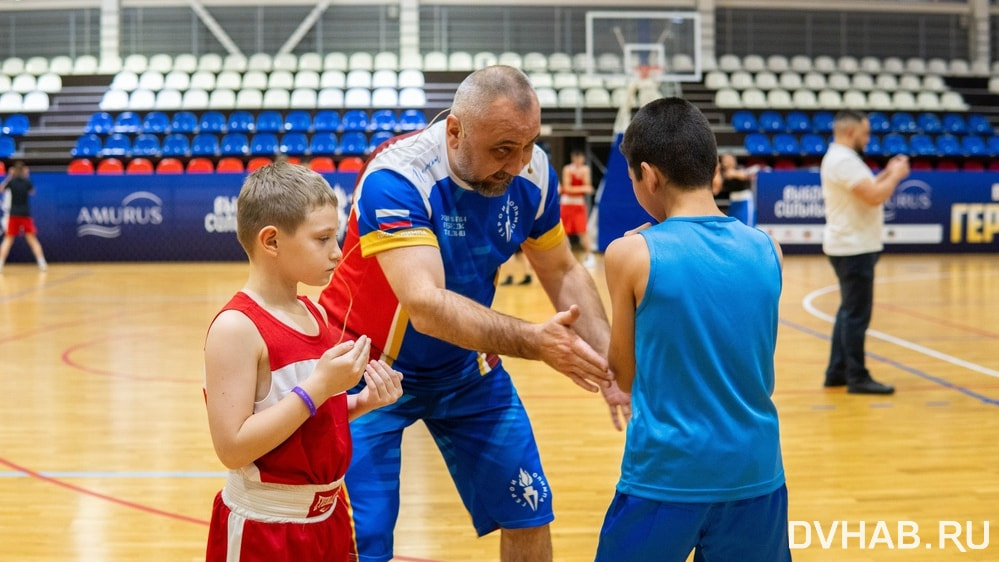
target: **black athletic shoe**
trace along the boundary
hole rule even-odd
[[[896,391],[893,386],[880,383],[872,379],[867,379],[863,381],[849,384],[848,387],[847,392],[853,394],[872,394],[885,395],[892,394]]]

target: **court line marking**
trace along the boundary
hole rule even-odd
[[[65,488],[76,493],[80,493],[101,499],[120,505],[155,515],[159,515],[174,519],[193,523],[205,526],[209,526],[209,521],[163,510],[126,500],[121,498],[87,489],[32,470],[0,457],[0,464],[7,466],[17,472],[22,472],[36,479]]]
[[[894,367],[939,385],[959,392],[968,396],[976,399],[986,404],[999,406],[999,399],[994,399],[941,378],[929,374],[900,362],[878,354],[867,351],[865,355],[873,359],[890,365]],[[809,334],[827,341],[831,338],[827,335],[819,332],[815,330],[784,319],[780,319],[780,323],[790,327],[803,333]]]
[[[892,335],[876,330],[868,329],[868,335],[916,352],[990,377],[999,378],[999,371],[961,359]],[[814,299],[839,290],[838,285],[831,285],[813,291],[807,294],[801,303],[806,311],[813,316],[829,323],[835,323],[835,317],[820,311],[814,304]],[[886,278],[876,283],[885,283],[891,281],[902,281],[932,278],[937,279],[942,277],[913,276],[909,277],[902,277]]]
[[[50,478],[92,478],[113,479],[117,478],[126,479],[159,478],[225,478],[227,473],[220,471],[90,471],[39,471],[35,474]],[[31,477],[35,475],[25,471],[0,471],[0,478]]]

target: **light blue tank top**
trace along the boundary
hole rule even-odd
[[[778,303],[782,285],[780,265],[773,243],[767,235],[730,217],[672,218],[641,232],[650,250],[651,264],[646,293],[636,311],[636,374],[632,391],[633,417],[628,427],[619,492],[658,501],[687,502],[725,502],[760,496],[772,492],[784,484],[777,412],[771,398],[774,386],[774,355],[778,322]]]

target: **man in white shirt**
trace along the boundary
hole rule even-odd
[[[825,377],[825,387],[847,386],[848,392],[860,394],[893,394],[895,387],[874,381],[865,365],[865,335],[871,319],[875,265],[883,248],[882,233],[884,222],[883,205],[891,197],[900,181],[909,174],[908,156],[895,155],[876,176],[860,157],[870,138],[870,122],[863,113],[850,110],[838,112],[834,120],[834,140],[821,162],[821,182],[825,206],[826,222],[823,239],[823,251],[829,258],[839,280],[841,304],[837,313],[831,339],[831,354]]]

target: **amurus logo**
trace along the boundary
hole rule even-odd
[[[519,223],[519,208],[516,203],[509,199],[503,206],[497,216],[496,224],[495,224],[497,231],[507,242],[511,241],[513,234]]]
[[[119,206],[108,206],[80,207],[77,218],[77,237],[94,236],[104,238],[116,238],[120,236],[123,225],[155,225],[163,223],[162,200],[152,192],[138,191],[125,196]]]
[[[549,496],[549,490],[547,482],[542,475],[537,473],[531,474],[521,468],[518,477],[510,481],[508,489],[513,500],[519,505],[529,507],[536,512],[540,504],[546,502]]]

